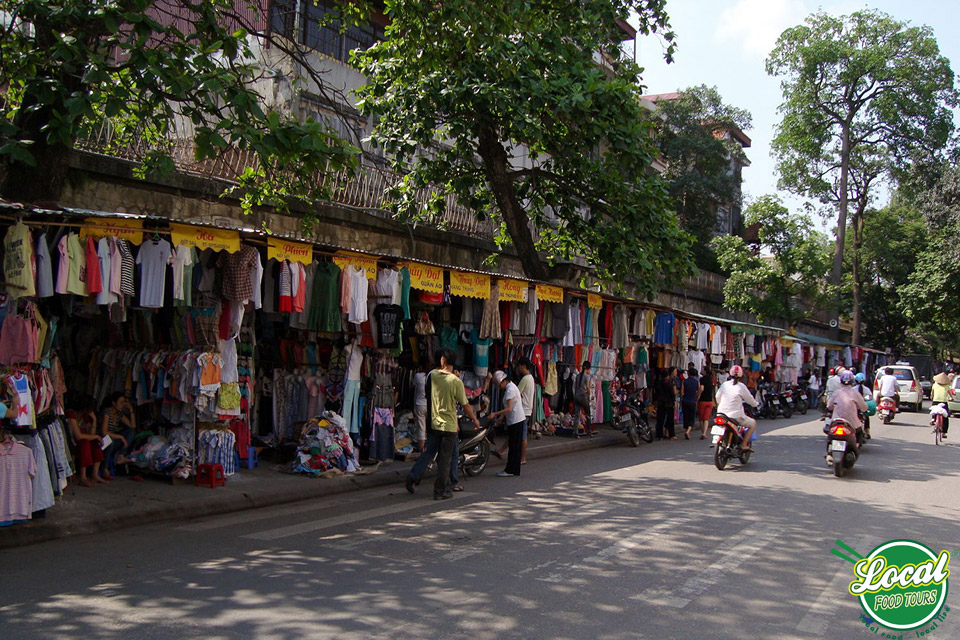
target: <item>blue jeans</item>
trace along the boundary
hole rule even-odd
[[[441,437],[438,432],[432,429],[428,429],[426,442],[424,450],[410,471],[409,476],[415,483],[419,483],[429,464],[436,458],[439,448]],[[458,485],[458,474],[459,446],[454,446],[451,460],[450,473],[450,479],[453,486]]]

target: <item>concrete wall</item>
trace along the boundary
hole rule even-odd
[[[488,271],[523,277],[523,273],[512,247],[500,252],[489,238],[402,224],[385,216],[336,204],[321,205],[314,211],[318,221],[309,228],[304,228],[303,217],[309,211],[301,207],[293,209],[292,215],[280,214],[272,210],[260,210],[244,216],[235,200],[219,197],[227,183],[212,180],[206,176],[177,174],[168,178],[143,181],[133,177],[134,163],[89,153],[78,153],[73,156],[71,173],[60,203],[63,207],[109,212],[120,212],[162,217],[185,222],[198,222],[240,229],[269,229],[272,233],[294,237],[327,246],[430,262],[461,268]],[[749,314],[731,312],[723,308],[723,277],[716,274],[703,273],[685,282],[683,286],[661,292],[652,303],[689,312],[747,322],[756,322]],[[557,284],[576,289],[587,270],[584,265],[566,264],[554,269]],[[828,329],[823,323],[809,322],[801,325],[801,331],[827,337]],[[483,264],[491,254],[498,254],[493,267]]]

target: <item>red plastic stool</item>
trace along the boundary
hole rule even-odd
[[[222,465],[207,463],[198,466],[195,478],[195,487],[203,483],[209,483],[210,488],[225,485],[225,478]]]

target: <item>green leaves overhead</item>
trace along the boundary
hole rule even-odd
[[[266,34],[258,30],[261,3],[248,6],[228,0],[117,0],[107,3],[65,0],[54,5],[44,0],[0,0],[0,11],[16,19],[0,27],[0,76],[8,81],[0,98],[0,120],[5,123],[0,150],[4,176],[0,191],[4,197],[29,201],[57,199],[68,152],[81,139],[96,139],[102,149],[125,149],[135,145],[149,148],[139,173],[171,170],[175,143],[191,140],[195,161],[225,161],[235,169],[244,208],[262,204],[284,207],[293,199],[311,201],[329,196],[319,178],[329,169],[356,166],[358,150],[328,125],[295,117],[293,110],[268,112],[263,106],[274,85],[261,56]]]
[[[758,242],[756,248],[751,246],[740,236],[720,236],[711,241],[723,270],[731,272],[724,289],[725,305],[733,310],[753,312],[760,321],[777,320],[795,323],[809,316],[831,296],[831,288],[825,283],[829,268],[829,243],[824,235],[816,230],[809,216],[790,213],[777,196],[766,195],[759,198],[747,207],[745,224],[756,229]]]
[[[716,88],[701,85],[682,90],[675,100],[662,99],[657,101],[657,111],[653,121],[657,128],[658,143],[666,169],[663,176],[667,183],[672,204],[679,217],[682,228],[694,236],[695,242],[693,249],[700,267],[711,269],[714,259],[708,245],[717,227],[717,212],[720,205],[739,210],[741,195],[740,191],[741,177],[738,171],[731,171],[731,159],[742,162],[746,160],[742,145],[731,136],[723,137],[714,134],[750,129],[751,117],[749,112],[725,104]]]
[[[621,54],[615,24],[636,10],[642,32],[656,32],[672,42],[662,2],[617,0],[551,1],[533,4],[519,0],[428,2],[412,0],[387,0],[385,10],[392,21],[387,40],[355,56],[355,62],[370,82],[359,91],[361,111],[378,119],[371,140],[391,157],[394,169],[407,177],[395,189],[397,215],[404,219],[425,219],[442,209],[444,197],[451,194],[481,217],[493,217],[504,225],[500,240],[514,244],[528,276],[546,277],[544,264],[584,257],[603,277],[622,279],[628,275],[637,277],[645,294],[689,272],[688,237],[679,228],[662,181],[649,170],[657,151],[652,140],[652,127],[640,103],[639,68]],[[419,206],[412,193],[431,184],[438,187],[433,207]]]

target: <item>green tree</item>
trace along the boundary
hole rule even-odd
[[[916,265],[919,250],[926,246],[928,233],[921,212],[901,197],[895,197],[890,205],[863,216],[862,245],[862,294],[863,320],[862,337],[865,342],[881,348],[897,348],[901,352],[909,352],[912,345],[904,345],[904,339],[914,329],[902,302],[902,290],[909,282]],[[854,251],[848,250],[847,254],[852,255]]]
[[[733,310],[752,312],[761,321],[776,319],[795,323],[809,316],[822,305],[832,292],[826,281],[830,263],[829,242],[825,235],[816,231],[810,216],[790,213],[777,196],[766,195],[759,198],[747,207],[745,225],[758,228],[759,245],[751,248],[741,236],[720,236],[711,241],[721,267],[730,274],[724,288],[725,305]]]
[[[937,150],[945,144],[954,126],[950,108],[958,103],[950,62],[941,54],[930,27],[913,27],[879,11],[861,11],[838,17],[819,12],[808,17],[805,24],[784,31],[767,61],[767,73],[783,77],[782,119],[773,142],[782,188],[837,206],[837,230],[831,278],[833,285],[841,284],[846,225],[854,202],[854,216],[862,216],[875,196],[880,179],[891,170],[905,165],[914,149]],[[860,290],[862,279],[858,273],[854,279],[854,342],[860,342]],[[855,229],[860,229],[860,220],[853,220]]]
[[[746,110],[726,105],[716,88],[702,85],[682,90],[676,100],[658,100],[655,121],[658,129],[658,141],[666,168],[663,175],[668,184],[669,194],[683,229],[695,237],[693,252],[700,268],[713,268],[716,258],[708,246],[716,228],[718,206],[725,205],[739,207],[741,203],[740,175],[731,171],[731,159],[746,160],[742,147],[733,137],[719,137],[715,134],[736,129],[745,130],[751,127],[752,117]]]
[[[330,195],[317,176],[327,171],[356,165],[358,148],[340,137],[328,123],[297,119],[292,113],[266,109],[261,89],[272,89],[272,78],[260,59],[265,44],[300,61],[306,60],[289,42],[265,33],[260,1],[247,5],[229,0],[117,0],[113,2],[22,0],[0,0],[0,71],[0,196],[30,202],[57,200],[65,180],[70,152],[79,141],[109,131],[111,142],[118,146],[147,143],[151,147],[143,170],[172,171],[172,139],[192,140],[197,161],[226,157],[234,164],[244,207],[266,204],[283,206],[291,197],[310,201]],[[317,91],[325,91],[322,77],[301,63]]]
[[[675,281],[690,272],[689,237],[679,228],[664,182],[649,169],[657,154],[650,121],[640,102],[639,68],[622,54],[617,24],[633,11],[643,33],[657,32],[672,43],[663,0],[554,0],[536,3],[513,0],[428,2],[421,0],[386,0],[386,12],[391,21],[386,40],[355,56],[357,64],[369,82],[360,92],[360,110],[378,120],[371,140],[385,150],[402,179],[393,191],[396,215],[403,219],[429,219],[443,209],[447,197],[453,197],[482,217],[491,216],[501,223],[500,244],[512,243],[528,276],[546,280],[549,262],[583,258],[602,276],[620,281],[632,275],[641,290],[651,296],[665,281]],[[417,195],[433,188],[431,204],[421,207]]]
[[[923,174],[913,184],[911,201],[923,215],[928,241],[916,247],[917,252],[916,263],[907,285],[902,288],[902,307],[916,332],[928,336],[928,341],[941,350],[955,354],[960,353],[960,279],[957,267],[960,262],[960,169],[953,163],[945,162],[924,168]]]

